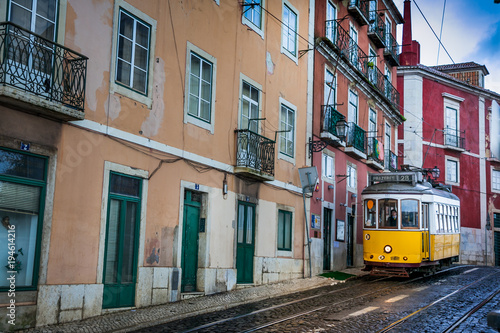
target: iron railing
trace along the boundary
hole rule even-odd
[[[275,141],[269,139],[250,130],[238,129],[240,130],[235,130],[237,138],[236,167],[247,167],[274,177],[275,147]]]
[[[368,137],[367,140],[367,154],[368,158],[382,165],[384,164],[384,162],[381,158],[380,150],[381,148],[378,141],[375,137]]]
[[[384,33],[385,35],[385,23],[383,19],[378,15],[376,11],[372,11],[371,13],[370,11],[370,24],[368,28],[368,36],[373,40],[375,44],[379,47],[385,46]]]
[[[2,22],[0,26],[0,84],[12,86],[37,95],[42,96],[49,100],[61,103],[72,108],[84,111],[87,58],[80,54],[10,22]]]
[[[358,18],[358,20],[361,25],[365,25],[368,20],[369,16],[369,1],[367,0],[349,0],[349,2],[348,9],[355,18]]]
[[[373,62],[369,61],[369,58],[366,54],[349,35],[347,31],[339,25],[337,21],[333,20],[326,21],[326,36],[333,44],[337,51],[347,59],[354,67],[360,71],[362,75],[368,79],[371,83],[375,85],[376,89],[392,103],[394,107],[399,108],[400,95],[396,88],[392,84],[390,80],[385,76]]]
[[[443,129],[444,137],[444,142],[446,146],[457,147],[455,148],[465,149],[465,131],[461,131],[447,127]]]
[[[347,148],[348,147],[353,147],[358,150],[364,153],[366,152],[366,131],[364,130],[356,124],[352,122],[351,122],[349,123],[348,123],[346,143]]]
[[[398,65],[399,67],[399,59],[398,55],[399,45],[396,39],[391,33],[387,32],[386,31],[385,38],[385,45],[384,54],[389,61],[392,65]]]
[[[345,116],[339,112],[335,109],[334,105],[322,105],[322,130],[330,133],[336,137],[341,139],[341,141],[345,139],[344,135],[342,136],[338,133],[336,125],[340,121],[345,119]]]
[[[391,171],[397,171],[398,163],[398,157],[396,154],[389,150],[385,150],[385,168]]]

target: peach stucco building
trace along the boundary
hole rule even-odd
[[[260,5],[244,5],[241,1],[81,0],[33,0],[29,6],[25,1],[8,0],[0,6],[1,23],[0,120],[0,244],[15,244],[12,250],[6,245],[0,252],[0,313],[3,317],[0,330],[9,329],[9,303],[16,302],[16,328],[52,324],[96,316],[109,309],[146,306],[180,300],[185,293],[207,294],[235,289],[240,284],[262,284],[309,275],[305,242],[304,207],[298,169],[310,164],[307,149],[312,123],[312,65],[314,40],[308,1],[290,0],[274,1],[262,0]],[[14,284],[6,278],[14,274]],[[8,293],[14,286],[15,297]]]

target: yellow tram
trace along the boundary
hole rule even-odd
[[[374,275],[395,276],[407,276],[414,271],[431,272],[443,265],[448,265],[458,260],[460,243],[460,201],[458,197],[445,189],[436,188],[423,179],[422,172],[394,172],[394,173],[369,174],[369,186],[363,190],[362,195],[364,210],[363,250],[365,269],[369,271]]]

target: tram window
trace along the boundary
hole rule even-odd
[[[418,200],[410,199],[401,200],[401,206],[402,228],[419,228],[419,217]]]
[[[367,199],[366,201],[365,199],[365,223],[364,221],[365,228],[375,228],[376,226],[376,207],[375,200],[371,199]]]
[[[398,203],[397,199],[380,199],[378,203],[379,203],[379,228],[398,228],[398,221],[399,217],[398,210]],[[392,211],[396,212],[396,216],[394,219],[392,216]]]

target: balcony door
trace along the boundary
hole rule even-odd
[[[259,89],[243,80],[242,82],[241,105],[240,120],[239,118],[240,129],[244,130],[248,130],[247,134],[247,140],[242,141],[245,145],[245,147],[240,147],[240,154],[245,155],[239,157],[248,161],[248,166],[257,169],[260,164],[259,158],[258,145],[254,143],[256,142],[255,137],[252,133],[259,134],[259,104],[260,98],[259,93]]]
[[[326,37],[335,44],[336,42],[336,31],[337,27],[336,22],[337,13],[336,8],[331,1],[327,1],[326,20]]]
[[[6,79],[9,84],[18,85],[23,89],[28,85],[40,87],[39,89],[29,89],[37,94],[46,95],[49,93],[51,86],[51,76],[53,75],[54,47],[53,43],[56,37],[56,25],[58,5],[58,0],[10,0],[8,16],[9,21],[31,32],[30,33],[12,26],[8,26],[11,30],[8,34],[9,38],[5,45],[7,57],[7,64],[11,67],[7,70],[8,76]]]
[[[445,118],[446,116],[445,123],[446,121],[445,140],[445,144],[451,146],[457,147],[458,145],[458,127],[457,110],[453,108],[449,107],[446,107],[446,113]]]

